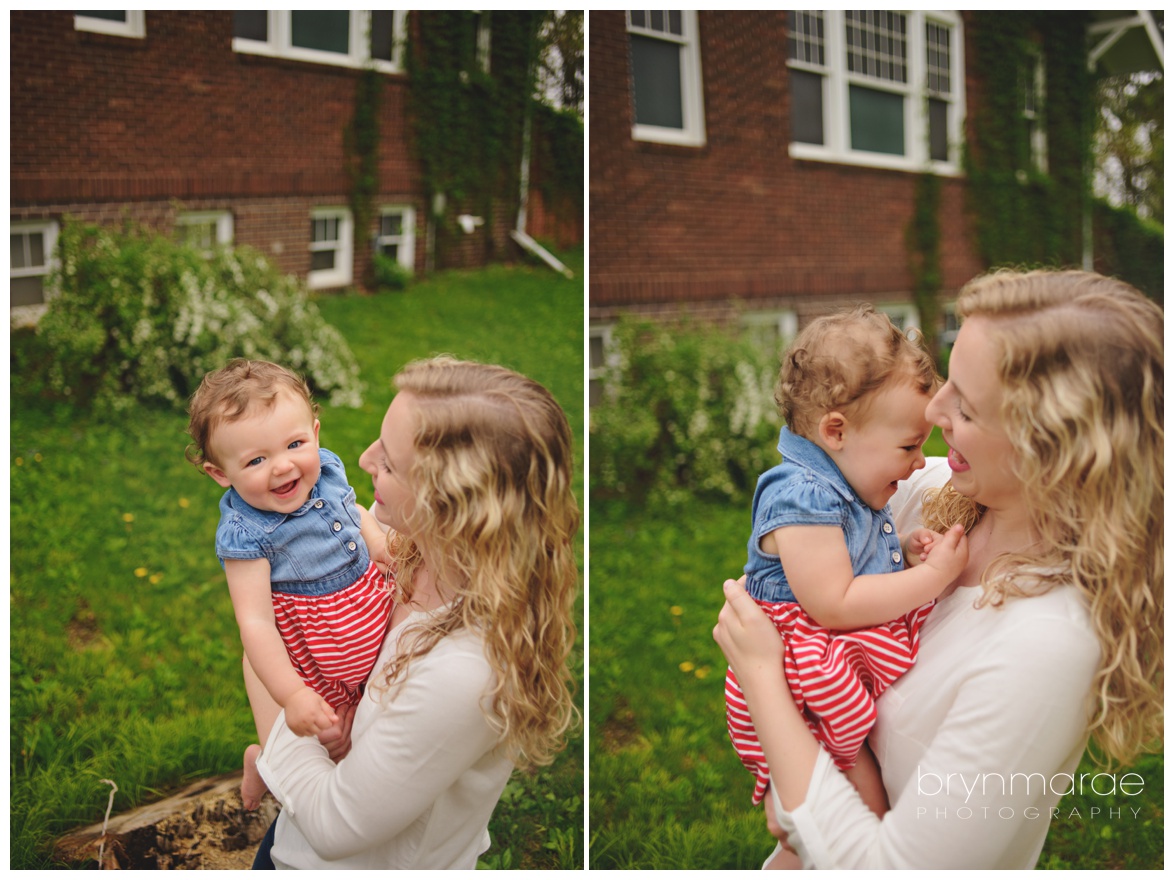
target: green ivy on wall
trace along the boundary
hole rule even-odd
[[[999,12],[974,12],[968,31],[975,56],[982,71],[982,87],[969,111],[972,123],[965,156],[968,202],[976,227],[979,256],[987,266],[1079,265],[1082,260],[1084,219],[1089,211],[1094,103],[1093,78],[1087,68],[1086,26],[1090,16],[1083,12]],[[1033,68],[1036,51],[1042,55],[1046,86],[1040,108],[1046,135],[1046,172],[1034,166],[1024,103],[1026,92],[1025,73]]]
[[[943,282],[941,267],[941,229],[939,215],[941,200],[941,178],[930,171],[918,176],[915,185],[914,214],[906,230],[906,247],[913,284],[913,300],[918,311],[920,326],[926,328],[937,328],[940,310],[938,298]],[[941,355],[931,347],[930,352],[937,360]],[[927,346],[935,334],[931,333],[927,337]]]
[[[491,229],[495,200],[517,204],[525,114],[532,100],[539,48],[538,31],[544,13],[525,11],[427,11],[414,13],[418,23],[409,40],[408,63],[413,146],[421,168],[429,205],[437,194],[444,194],[446,204],[477,213]],[[478,57],[478,28],[488,25],[490,35],[489,70],[484,69]]]
[[[345,165],[349,186],[348,199],[356,232],[356,245],[365,246],[374,214],[374,201],[379,189],[378,169],[380,140],[379,117],[383,77],[372,65],[361,70],[356,83],[354,115],[344,130],[344,145]]]

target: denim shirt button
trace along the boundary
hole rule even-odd
[[[884,534],[891,534],[893,530],[893,527],[891,523],[885,522],[882,527]]]
[[[901,553],[894,551],[891,556],[893,563],[897,563],[901,562]]]
[[[333,525],[333,530],[336,532],[340,531],[342,527],[341,523],[336,521]]]
[[[324,502],[322,500],[318,500],[315,504],[314,506],[316,509],[320,509],[324,506]]]
[[[352,541],[348,542],[347,546],[350,551],[355,551],[357,546],[356,542]]]

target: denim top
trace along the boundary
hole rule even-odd
[[[875,512],[856,495],[829,456],[817,445],[783,427],[777,449],[782,455],[782,462],[759,477],[752,505],[752,530],[748,543],[748,561],[745,567],[746,589],[753,599],[771,602],[796,601],[777,554],[763,553],[759,541],[780,527],[794,525],[829,525],[839,527],[843,532],[855,575],[887,573],[902,570],[904,565],[899,539],[889,506]]]
[[[290,514],[260,510],[248,505],[232,487],[225,493],[220,502],[221,517],[216,534],[216,551],[220,560],[268,558],[272,591],[310,596],[319,596],[336,592],[359,580],[370,564],[368,549],[360,533],[360,515],[341,458],[326,449],[319,449],[321,473],[306,503]]]

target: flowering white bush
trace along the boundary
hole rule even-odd
[[[245,248],[220,248],[210,257],[153,232],[127,228],[120,230],[66,223],[58,239],[59,268],[52,281],[57,291],[38,327],[38,336],[51,357],[45,359],[43,380],[51,391],[117,413],[137,403],[184,406],[205,373],[236,357],[271,360],[303,374],[315,392],[333,405],[359,407],[362,393],[358,364],[341,334],[325,322],[297,278],[279,274],[260,254]]]
[[[754,347],[718,329],[686,324],[667,326],[627,320],[619,322],[613,335],[615,364],[605,377],[606,393],[591,413],[590,444],[591,487],[598,495],[682,502],[704,496],[749,502],[758,474],[777,463],[777,438],[780,422],[772,397],[778,363]]]

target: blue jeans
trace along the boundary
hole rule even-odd
[[[253,870],[275,870],[275,866],[273,862],[270,854],[275,841],[275,828],[278,820],[275,818],[258,848],[252,867]]]

